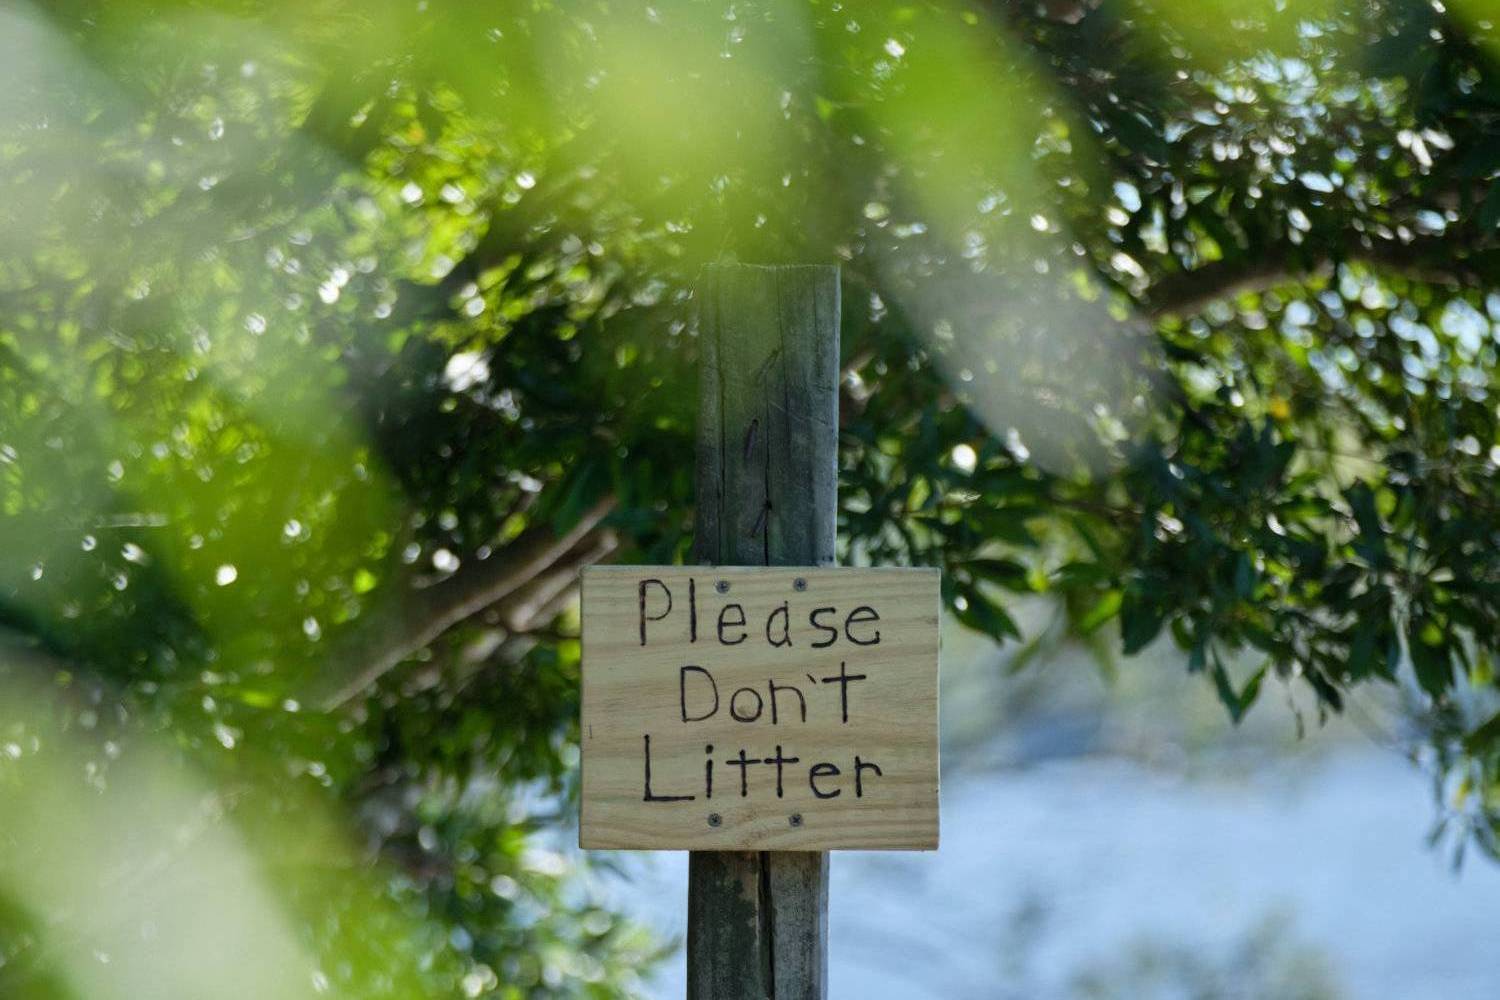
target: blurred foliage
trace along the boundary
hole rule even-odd
[[[1008,916],[1001,928],[996,996],[1002,1000],[1053,995],[1076,1000],[1336,1000],[1347,995],[1330,968],[1330,955],[1300,936],[1290,916],[1274,908],[1237,930],[1226,947],[1208,947],[1196,942],[1186,943],[1180,930],[1169,936],[1142,935],[1117,952],[1084,961],[1079,969],[1069,972],[1066,983],[1049,983],[1058,971],[1043,969],[1037,957],[1057,934],[1076,934],[1076,928],[1062,926],[1047,899],[1029,894]]]
[[[447,3],[76,3],[0,8],[0,602],[9,685],[40,672],[58,726],[9,713],[0,732],[0,788],[23,788],[48,753],[89,749],[77,779],[105,786],[134,743],[167,744],[223,797],[223,815],[270,864],[286,836],[260,823],[324,811],[356,830],[344,881],[315,856],[273,878],[327,989],[355,996],[424,994],[608,996],[630,991],[650,946],[596,903],[587,871],[542,847],[566,822],[576,750],[573,572],[591,560],[675,561],[687,553],[696,387],[692,284],[713,261],[839,262],[844,278],[841,530],[848,561],[942,565],[947,603],[963,624],[1001,639],[1018,637],[1009,595],[1045,593],[1066,607],[1072,633],[1128,654],[1169,636],[1238,720],[1268,684],[1284,685],[1335,711],[1359,684],[1405,684],[1416,706],[1445,821],[1461,842],[1500,852],[1500,706],[1493,673],[1500,589],[1495,261],[1500,210],[1500,15],[1482,1],[1047,0],[1037,3]],[[2,883],[0,933],[0,993],[68,979],[24,945],[59,920]]]
[[[1345,994],[1337,986],[1324,955],[1293,938],[1285,921],[1272,916],[1251,928],[1227,954],[1207,957],[1191,949],[1145,941],[1121,960],[1101,964],[1077,976],[1072,991],[1077,1000],[1166,1000],[1233,1000],[1256,997],[1274,997],[1280,1000],[1336,1000]]]

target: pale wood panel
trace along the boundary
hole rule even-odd
[[[933,849],[938,845],[938,574],[935,570],[755,567],[591,567],[583,573],[582,810],[580,844],[587,848],[740,850]],[[646,801],[646,754],[649,735],[651,794],[660,801]],[[781,746],[781,795],[776,794],[776,746]],[[725,640],[744,639],[730,646],[718,638],[722,611]],[[776,684],[776,721],[772,723],[772,683]],[[741,748],[750,764],[738,765]]]

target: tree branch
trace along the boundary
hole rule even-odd
[[[1402,243],[1390,240],[1375,241],[1366,246],[1356,244],[1308,262],[1274,258],[1222,260],[1162,278],[1150,286],[1143,312],[1147,319],[1158,320],[1168,316],[1188,317],[1201,312],[1210,305],[1249,292],[1262,292],[1283,284],[1305,281],[1315,276],[1331,274],[1338,262],[1356,262],[1426,283],[1462,287],[1483,283],[1483,268],[1455,254],[1452,244],[1435,238]]]
[[[365,691],[392,668],[455,625],[527,586],[578,547],[613,509],[616,501],[612,495],[594,504],[569,531],[558,537],[548,526],[529,529],[489,559],[466,561],[457,572],[437,583],[402,596],[397,607],[355,631],[334,654],[313,683],[310,702],[331,711]]]
[[[575,585],[580,569],[604,560],[619,547],[619,538],[613,530],[601,529],[583,539],[579,545],[546,571],[504,600],[498,608],[501,624],[511,633],[524,633],[547,623],[558,614]]]

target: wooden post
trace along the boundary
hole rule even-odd
[[[830,565],[835,558],[839,363],[839,280],[836,266],[769,267],[725,265],[709,269],[699,295],[702,362],[697,450],[696,556],[699,563],[719,565]],[[827,988],[828,853],[803,852],[696,852],[690,855],[687,957],[688,1000],[825,1000]]]

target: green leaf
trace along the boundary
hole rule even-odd
[[[1122,605],[1123,592],[1117,589],[1112,589],[1104,593],[1078,620],[1075,626],[1079,633],[1086,635],[1092,633],[1105,623],[1117,615]]]
[[[553,520],[555,530],[560,533],[566,532],[578,523],[585,511],[605,495],[611,484],[610,468],[607,462],[593,459],[583,462],[574,475],[563,500]]]
[[[1022,637],[1020,631],[1013,619],[1003,608],[983,595],[976,587],[959,588],[964,603],[962,607],[955,605],[954,610],[955,617],[964,625],[974,630],[998,639]]]
[[[1110,121],[1115,138],[1128,150],[1140,153],[1158,161],[1166,161],[1170,156],[1170,147],[1161,128],[1147,116],[1137,112],[1127,111],[1113,115]]]
[[[1033,506],[1020,507],[1006,506],[1002,507],[976,509],[969,514],[977,532],[989,539],[1022,547],[1036,547],[1039,542],[1026,525],[1028,520],[1044,513]]]
[[[1459,159],[1457,170],[1459,176],[1474,179],[1491,177],[1500,167],[1500,136],[1492,135],[1478,142]]]
[[[1496,178],[1489,186],[1484,197],[1477,219],[1477,224],[1481,230],[1491,230],[1500,226],[1500,178]]]
[[[1236,693],[1227,670],[1215,653],[1212,675],[1220,701],[1226,706],[1233,722],[1238,725],[1256,700],[1269,664],[1265,664],[1255,671],[1240,690]]]
[[[1448,638],[1439,624],[1428,615],[1414,613],[1409,627],[1407,645],[1417,679],[1423,690],[1434,697],[1440,697],[1453,681],[1452,659],[1448,644]]]
[[[1009,590],[1024,592],[1032,591],[1029,568],[1018,561],[1000,558],[972,559],[963,564],[976,579],[992,583]]]
[[[1493,751],[1497,741],[1500,741],[1500,711],[1467,734],[1464,740],[1464,747],[1468,753],[1477,755]]]
[[[1257,580],[1257,574],[1249,553],[1241,551],[1237,557],[1235,566],[1234,579],[1235,594],[1242,600],[1248,599],[1253,595]]]
[[[1384,528],[1377,507],[1374,492],[1368,484],[1361,482],[1350,487],[1344,494],[1354,516],[1360,532],[1360,547],[1363,553],[1372,564],[1383,565],[1387,560]]]
[[[1159,633],[1166,617],[1166,610],[1159,603],[1141,592],[1140,588],[1133,585],[1125,590],[1120,609],[1121,631],[1123,651],[1128,655],[1139,651],[1149,644]]]

